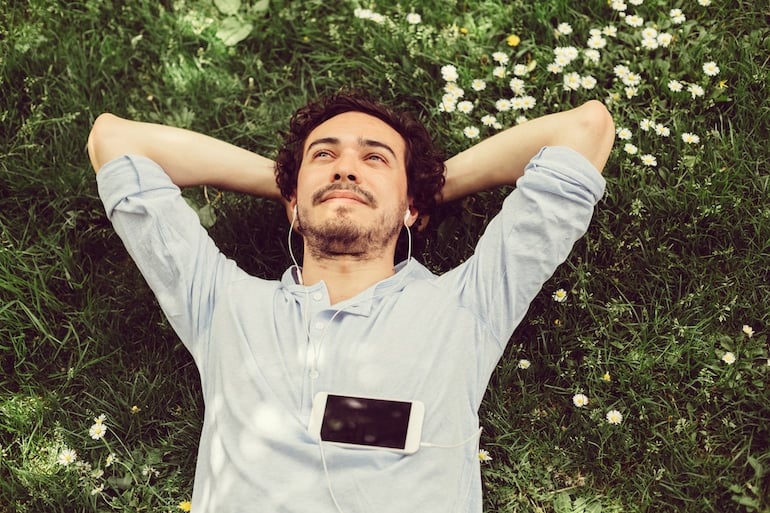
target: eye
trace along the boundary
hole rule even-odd
[[[322,149],[317,151],[313,154],[313,158],[328,158],[332,157],[332,153],[330,151]]]
[[[387,163],[387,161],[382,155],[378,154],[371,154],[367,155],[366,160],[372,160],[377,161],[383,163]]]

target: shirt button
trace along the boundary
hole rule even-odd
[[[313,369],[312,369],[308,372],[308,376],[312,379],[316,379],[319,377],[319,373],[317,370]]]
[[[314,325],[314,329],[318,331],[322,330],[324,327],[324,323],[321,321],[317,321]]]
[[[323,294],[320,292],[316,292],[312,295],[312,299],[316,301],[321,301],[323,297]]]

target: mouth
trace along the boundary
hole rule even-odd
[[[357,203],[369,206],[375,207],[376,203],[372,195],[359,187],[346,187],[335,184],[322,189],[313,195],[312,202],[316,205],[322,203],[331,201],[345,203]]]
[[[350,191],[346,190],[339,190],[335,191],[331,191],[323,196],[321,202],[327,202],[334,201],[346,203],[356,203],[367,204],[366,200],[360,196]]]

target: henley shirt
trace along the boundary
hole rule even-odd
[[[397,273],[349,299],[331,306],[325,282],[302,286],[290,267],[278,281],[251,276],[221,253],[161,167],[144,157],[126,155],[107,163],[97,175],[99,193],[108,216],[158,300],[173,329],[190,352],[199,370],[205,407],[192,496],[193,513],[271,512],[338,513],[330,489],[344,513],[368,512],[475,513],[482,511],[482,488],[478,450],[479,408],[491,375],[511,335],[546,280],[567,257],[575,241],[584,234],[606,184],[597,169],[580,154],[566,147],[545,147],[530,161],[523,175],[481,237],[471,258],[439,277],[412,258],[396,266]],[[313,395],[319,391],[349,395],[423,401],[425,408],[422,441],[428,444],[409,456],[386,450],[359,450],[323,443],[327,472],[323,466],[320,444],[307,433]]]

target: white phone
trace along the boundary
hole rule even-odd
[[[328,392],[318,392],[314,398],[308,430],[314,439],[350,448],[387,450],[405,454],[415,453],[420,447],[425,405],[419,401],[409,401],[333,394]]]

